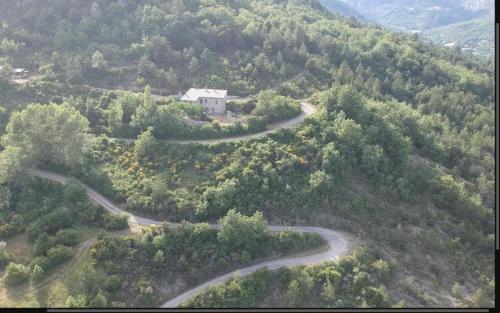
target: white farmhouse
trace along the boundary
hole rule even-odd
[[[201,89],[191,88],[179,99],[182,101],[186,101],[199,104],[203,106],[204,110],[207,114],[224,114],[226,110],[227,96],[227,90],[209,89]]]
[[[24,68],[15,68],[13,71],[14,74],[17,75],[26,75],[28,74],[28,70]]]

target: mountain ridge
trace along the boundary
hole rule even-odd
[[[470,1],[428,0],[424,1],[404,0],[378,0],[372,1],[356,0],[320,0],[325,7],[344,15],[356,17],[356,14],[368,21],[379,24],[390,29],[412,33],[419,33],[425,38],[430,39],[438,44],[456,42],[458,46],[465,48],[464,51],[472,51],[480,55],[490,56],[494,54],[493,48],[494,22],[491,18],[494,13],[494,1],[489,0],[477,1]],[[462,25],[467,22],[476,24],[475,29],[470,31]],[[488,23],[482,22],[479,30],[477,21],[481,19],[487,19]],[[447,30],[453,28],[461,30],[458,34]],[[486,35],[488,44],[480,43]],[[460,40],[456,39],[461,35],[465,38]],[[344,6],[336,4],[340,1]],[[473,37],[481,37],[476,39]],[[350,13],[352,11],[357,13]]]

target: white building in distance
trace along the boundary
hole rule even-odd
[[[182,101],[186,101],[199,104],[203,106],[204,110],[207,114],[224,114],[226,110],[227,96],[227,90],[209,89],[201,89],[191,88],[179,99]]]
[[[28,74],[28,70],[24,68],[15,68],[13,71],[14,74],[17,75],[26,75]]]

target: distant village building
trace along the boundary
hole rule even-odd
[[[15,68],[13,71],[13,73],[17,76],[26,76],[28,74],[28,70],[24,68]]]
[[[204,110],[207,114],[224,114],[226,110],[227,96],[227,90],[209,89],[201,89],[191,88],[179,99],[182,101],[186,101],[199,104],[203,106]]]

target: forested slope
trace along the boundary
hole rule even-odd
[[[320,305],[353,306],[385,306],[397,303],[408,306],[468,306],[492,304],[494,243],[493,224],[494,183],[494,120],[492,67],[459,52],[430,45],[413,36],[395,33],[330,14],[315,1],[298,0],[290,1],[72,1],[1,1],[0,92],[0,122],[4,133],[0,158],[2,196],[7,198],[24,169],[39,165],[76,176],[134,212],[175,220],[216,221],[233,208],[249,216],[260,210],[271,223],[318,225],[339,228],[357,235],[370,248],[358,267],[334,270],[362,279],[378,273],[371,264],[382,259],[391,270],[388,277],[368,279],[366,285],[377,289],[352,288],[342,302],[328,301]],[[143,95],[93,90],[84,86],[142,88],[149,83],[155,92],[175,93],[192,85],[225,88],[232,94],[252,94],[303,72],[305,77],[277,88],[278,95],[269,98],[268,107],[308,96],[319,112],[295,129],[283,130],[264,138],[208,146],[163,144],[158,138],[183,134],[176,102],[155,103],[148,87]],[[42,124],[46,133],[60,134],[59,124],[43,125],[43,114],[29,102],[53,103],[53,111],[72,109],[89,123],[81,147],[68,146],[59,136],[39,138],[37,131]],[[9,67],[24,66],[39,75],[23,86],[13,84]],[[16,226],[15,209],[4,200],[2,223]],[[301,304],[317,306],[321,295],[313,287],[302,292],[313,295]],[[298,290],[288,275],[283,285],[273,287],[279,302],[284,287]],[[108,138],[120,134],[140,137],[131,145]],[[326,280],[306,278],[306,286],[322,287]],[[355,298],[363,292],[371,293],[377,299]],[[344,286],[331,279],[329,290]],[[53,158],[63,152],[76,159]],[[28,160],[17,158],[24,153]]]
[[[333,12],[378,24],[393,30],[411,33],[415,32],[439,45],[455,42],[456,47],[480,56],[491,58],[494,54],[494,1],[490,0],[478,1],[436,0],[367,0],[321,0],[322,4]]]
[[[459,22],[425,31],[423,35],[437,43],[453,43],[467,51],[473,51],[480,55],[489,56],[494,55],[494,32],[492,32],[494,25],[494,14],[462,22]]]

